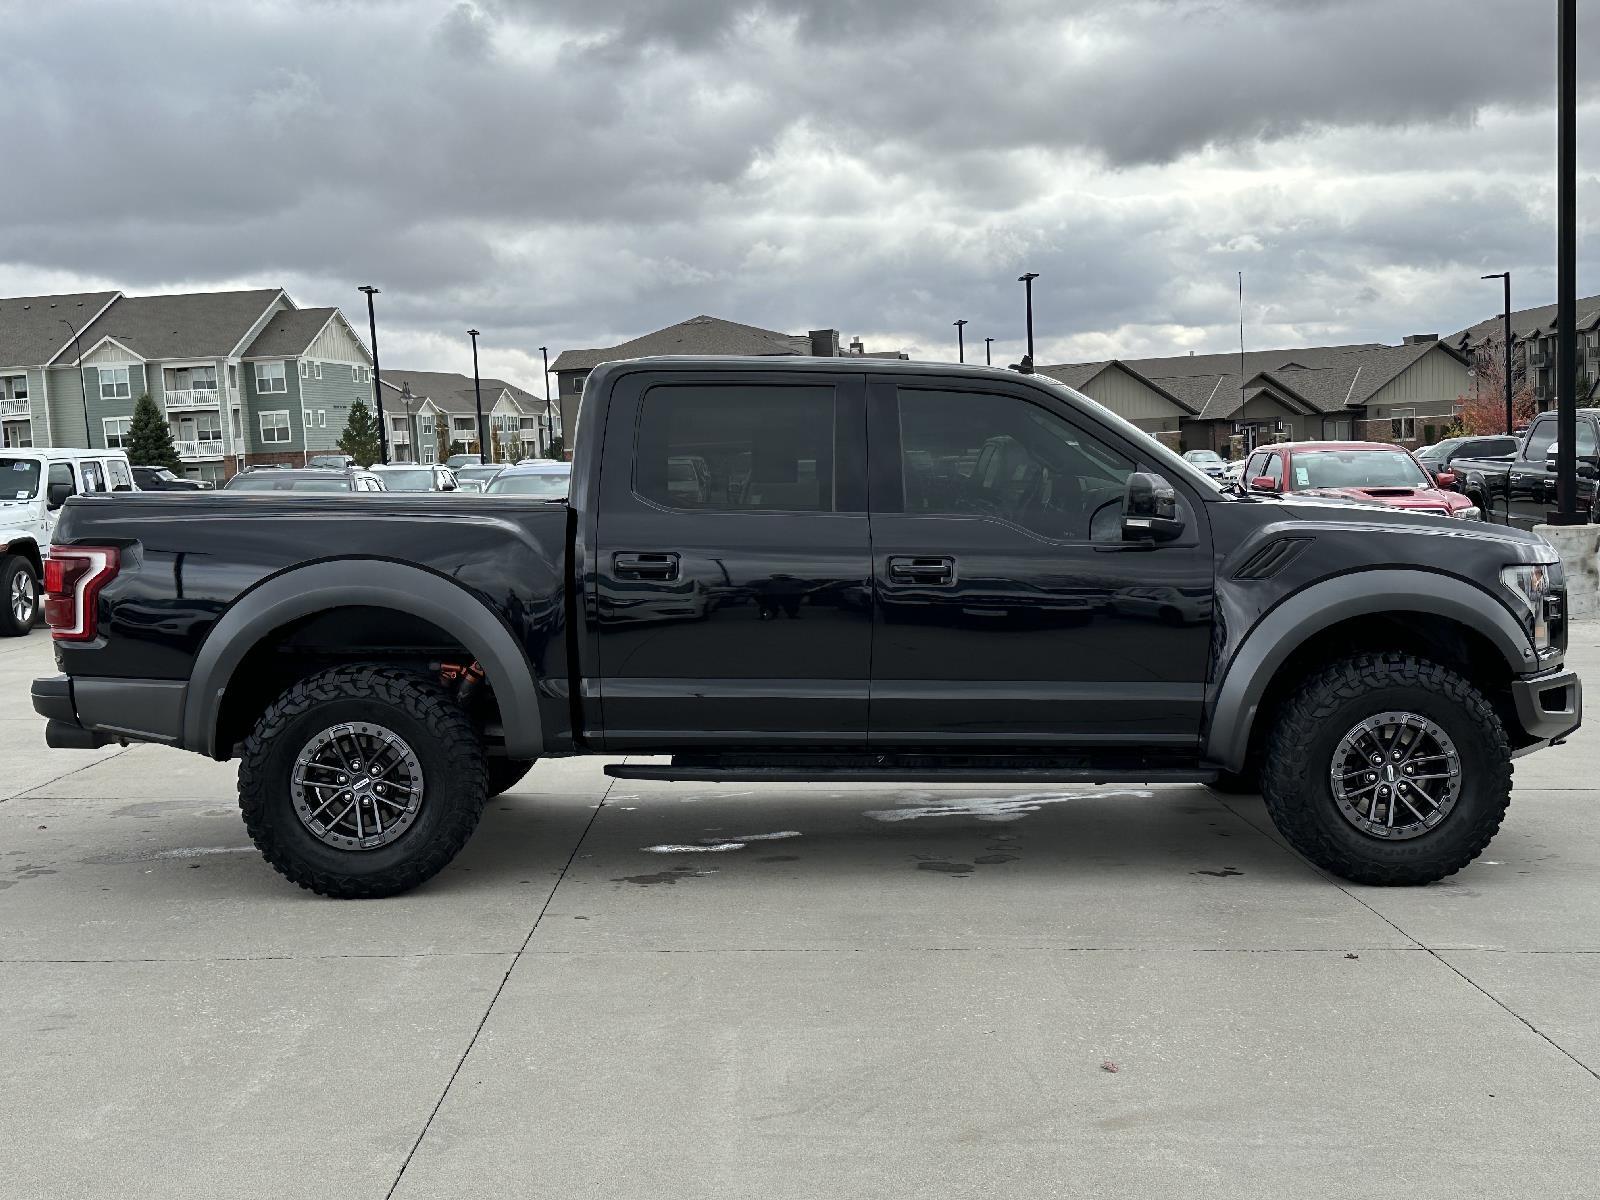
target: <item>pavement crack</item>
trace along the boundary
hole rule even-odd
[[[1600,1082],[1600,1072],[1588,1065],[1505,1002],[1471,978],[1449,961],[1438,951],[1411,934],[1350,889],[1345,882],[1296,855],[1290,848],[1284,846],[1253,821],[1236,810],[1225,799],[1222,804],[1238,819],[1302,862],[1306,867],[1426,953],[1469,986],[1517,1021],[1592,1078]]]
[[[48,780],[33,785],[11,795],[0,798],[0,804],[11,800],[29,798],[41,789],[48,787],[81,772],[110,761],[127,754],[132,747],[128,746],[120,749],[114,753],[83,764]]]
[[[580,834],[529,930],[504,973],[448,1080],[401,1165],[384,1199],[392,1199],[423,1140],[426,1136],[481,1034],[511,975],[527,950],[538,927],[570,869],[615,785],[613,780],[604,792]]]

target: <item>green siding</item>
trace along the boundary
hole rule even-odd
[[[84,368],[83,375],[88,392],[88,402],[90,421],[90,441],[86,444],[91,448],[102,448],[106,445],[103,422],[104,418],[130,416],[139,396],[145,392],[147,384],[145,364],[137,363],[104,364],[109,367],[127,367],[130,393],[127,398],[101,399],[99,387],[99,367],[93,366]],[[83,421],[80,408],[79,425]]]
[[[312,453],[336,451],[338,440],[344,430],[350,406],[355,399],[363,400],[371,412],[375,404],[371,382],[359,382],[352,376],[352,364],[321,361],[322,378],[298,379],[298,364],[296,368],[301,399],[293,418],[298,425],[301,420],[300,409],[311,409],[314,422],[317,411],[327,411],[327,428],[315,427],[306,432],[308,450]]]
[[[63,447],[86,447],[86,440],[82,403],[83,394],[82,377],[75,368],[49,370],[49,394],[50,419],[54,434],[54,444]]]
[[[244,377],[241,382],[245,397],[242,416],[243,433],[246,453],[275,453],[302,451],[305,447],[301,426],[300,407],[300,384],[297,361],[285,359],[286,392],[261,395],[256,390],[256,362],[242,363]],[[291,438],[289,442],[266,443],[261,440],[260,413],[287,409],[289,413]]]

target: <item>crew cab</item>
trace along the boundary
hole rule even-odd
[[[1489,517],[1526,530],[1547,521],[1549,512],[1556,507],[1557,412],[1537,413],[1511,457],[1458,457],[1451,465],[1456,488]],[[1597,504],[1597,481],[1600,477],[1600,409],[1586,408],[1576,412],[1577,510],[1600,520],[1600,508]]]
[[[1437,477],[1429,475],[1404,448],[1386,443],[1319,441],[1277,444],[1256,450],[1247,462],[1244,476],[1251,491],[1278,494],[1293,492],[1370,503],[1459,518],[1477,518],[1482,514],[1466,497],[1449,489],[1455,477],[1446,472]]]
[[[61,673],[34,682],[33,701],[56,748],[145,740],[238,762],[245,827],[268,861],[291,881],[328,896],[359,897],[398,893],[436,874],[466,842],[488,797],[513,785],[539,757],[669,755],[670,762],[608,764],[611,777],[677,781],[1186,782],[1260,791],[1285,839],[1314,862],[1355,881],[1422,884],[1462,868],[1485,848],[1508,808],[1513,757],[1566,738],[1581,722],[1581,683],[1567,666],[1563,574],[1555,552],[1535,534],[1334,499],[1226,491],[1136,427],[1047,377],[974,366],[834,359],[656,358],[607,363],[588,376],[567,502],[518,495],[236,493],[70,500],[48,561],[48,612]]]

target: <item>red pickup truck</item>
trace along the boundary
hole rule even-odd
[[[1287,442],[1257,449],[1248,459],[1243,476],[1247,491],[1269,493],[1295,493],[1348,499],[1450,517],[1478,519],[1482,514],[1469,498],[1450,489],[1455,476],[1446,470],[1431,478],[1410,453],[1401,447],[1382,442]]]

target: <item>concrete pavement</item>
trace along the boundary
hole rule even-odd
[[[1600,816],[1593,805],[1600,727],[1520,763],[1509,822],[1482,861],[1429,889],[1368,889],[1329,879],[1282,847],[1257,800],[1220,801],[1199,787],[1050,789],[611,784],[594,761],[545,762],[491,810],[461,859],[425,889],[382,903],[325,902],[285,884],[249,849],[233,801],[233,769],[160,748],[48,753],[25,699],[27,679],[50,669],[47,637],[0,644],[0,751],[0,1197],[495,1197],[519,1194],[588,1197],[1357,1197],[1590,1196],[1600,1167],[1600,888]],[[1577,626],[1572,661],[1600,681],[1600,625]]]

